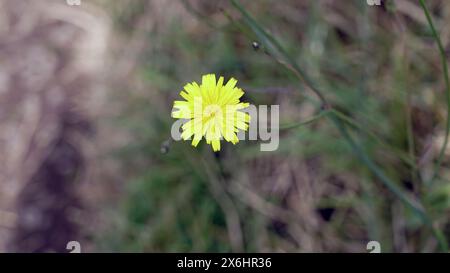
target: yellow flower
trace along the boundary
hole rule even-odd
[[[244,93],[240,88],[236,87],[237,80],[232,78],[224,85],[224,78],[220,77],[217,82],[214,74],[203,75],[201,85],[198,85],[195,81],[184,86],[184,90],[179,93],[185,100],[174,102],[172,114],[172,118],[185,119],[189,120],[181,126],[183,131],[181,136],[183,140],[188,140],[192,138],[192,145],[196,147],[202,138],[205,137],[207,144],[211,144],[213,151],[220,151],[220,141],[222,138],[229,142],[235,144],[239,141],[236,133],[240,130],[247,131],[250,121],[250,117],[248,113],[239,111],[249,106],[249,103],[240,102],[240,99]]]

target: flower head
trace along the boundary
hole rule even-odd
[[[179,94],[186,100],[174,101],[172,116],[174,118],[184,119],[189,120],[181,126],[183,131],[181,136],[184,140],[188,140],[192,138],[192,145],[196,147],[202,138],[205,137],[207,144],[211,144],[214,151],[220,151],[220,141],[222,138],[229,142],[235,144],[239,141],[236,133],[240,130],[247,130],[250,117],[248,113],[239,111],[249,106],[249,103],[240,102],[240,99],[244,93],[240,88],[236,87],[237,80],[231,78],[224,86],[224,78],[220,77],[217,81],[214,74],[203,75],[201,86],[194,82],[188,83]]]

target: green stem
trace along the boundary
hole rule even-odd
[[[395,195],[419,217],[425,225],[429,227],[438,242],[440,247],[443,252],[448,252],[448,247],[446,239],[442,232],[438,229],[434,227],[432,221],[422,206],[418,201],[413,199],[405,194],[397,185],[390,180],[378,166],[374,163],[363,149],[351,136],[348,132],[345,126],[341,123],[336,115],[329,115],[330,118],[338,129],[343,137],[344,137],[352,149],[355,154],[382,183]]]
[[[310,78],[302,70],[294,60],[290,58],[285,58],[289,55],[282,45],[269,33],[263,29],[243,7],[235,0],[231,0],[231,2],[235,8],[237,8],[244,16],[244,18],[248,24],[258,37],[263,39],[262,43],[263,43],[267,46],[268,52],[271,56],[275,58],[278,62],[282,63],[291,70],[315,93],[322,103],[322,108],[327,108],[328,104],[324,96],[321,91],[317,89]],[[281,54],[285,60],[280,60],[275,56]]]
[[[340,119],[345,123],[351,127],[363,133],[371,138],[380,144],[387,148],[394,150],[399,158],[405,163],[407,164],[415,170],[417,169],[417,165],[415,163],[415,158],[411,158],[402,150],[397,148],[390,145],[384,140],[380,137],[371,131],[358,124],[355,120],[343,113],[335,109],[331,109],[330,111],[331,111]]]
[[[424,0],[419,0],[421,6],[424,12],[428,22],[430,29],[431,27],[432,34],[438,46],[440,54],[442,66],[443,67],[446,90],[447,115],[445,134],[444,144],[442,145],[434,171],[434,173],[430,180],[429,185],[431,185],[438,175],[445,153],[448,143],[448,139],[450,131],[450,82],[448,74],[448,67],[447,63],[445,50],[440,38],[439,34],[437,32],[432,19],[429,11]]]
[[[320,114],[315,115],[304,121],[294,123],[290,124],[281,125],[280,128],[280,130],[287,130],[303,126],[311,123],[325,116],[331,112],[327,110],[324,110],[319,113]]]
[[[345,118],[348,122],[349,121],[345,115],[331,108],[333,115],[328,115],[328,116],[357,156],[378,179],[396,196],[420,218],[424,224],[431,228],[432,232],[439,244],[442,251],[447,252],[448,248],[446,240],[442,233],[434,227],[430,218],[419,202],[411,198],[404,193],[401,188],[394,183],[384,173],[370,158],[361,146],[356,143],[348,132],[341,119]],[[320,98],[324,107],[331,107],[326,103],[326,99],[323,97],[322,92],[316,89],[309,77],[304,73],[295,61],[289,55],[284,48],[280,45],[278,41],[262,28],[242,6],[235,0],[230,0],[234,7],[235,7],[240,11],[247,23],[252,29],[261,41],[271,52],[280,54],[284,59],[281,63],[290,64],[288,68],[296,70],[303,80]]]

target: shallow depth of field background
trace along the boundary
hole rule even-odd
[[[209,73],[238,78],[238,85],[246,91],[244,100],[256,105],[280,104],[280,124],[289,124],[308,119],[320,111],[309,99],[315,96],[285,67],[266,54],[263,45],[256,51],[251,42],[260,42],[243,20],[242,14],[227,1],[177,0],[83,0],[80,7],[66,5],[64,1],[43,0],[25,1],[1,0],[0,29],[0,141],[2,165],[0,169],[0,251],[66,252],[66,242],[74,240],[81,242],[82,251],[128,252],[367,252],[366,245],[371,240],[379,241],[383,252],[435,252],[440,250],[431,229],[380,182],[356,156],[331,122],[324,118],[303,126],[281,131],[279,150],[261,153],[258,141],[242,141],[237,146],[223,143],[221,153],[214,155],[211,148],[203,143],[196,149],[186,142],[167,143],[173,120],[170,116],[172,104],[186,83],[201,80],[201,75]],[[385,1],[382,7],[370,6],[363,0],[283,0],[240,0],[241,5],[285,47],[287,52],[319,87],[332,105],[355,120],[362,128],[350,131],[367,153],[408,196],[421,202],[434,227],[450,242],[450,148],[436,181],[427,184],[445,136],[446,107],[444,76],[438,49],[418,1],[408,0]],[[445,48],[450,45],[450,5],[444,0],[427,1]]]

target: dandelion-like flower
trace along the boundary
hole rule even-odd
[[[185,100],[174,102],[172,114],[172,118],[185,119],[188,121],[181,126],[183,131],[181,136],[183,140],[188,140],[192,138],[192,144],[195,148],[203,137],[205,137],[207,144],[211,144],[213,151],[219,151],[221,146],[220,141],[222,138],[229,142],[236,144],[239,140],[237,136],[237,132],[248,129],[250,118],[249,114],[239,110],[244,109],[249,106],[249,103],[240,102],[240,99],[244,93],[242,89],[236,87],[237,79],[231,78],[224,86],[224,78],[220,76],[217,82],[214,74],[203,75],[201,85],[198,85],[195,81],[184,86],[184,90],[179,93]]]

